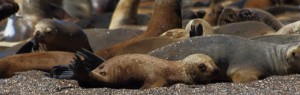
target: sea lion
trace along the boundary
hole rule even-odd
[[[75,57],[74,53],[64,52],[58,52],[55,51],[51,52],[47,52],[33,53],[19,54],[10,56],[3,58],[0,59],[0,78],[8,78],[14,76],[16,72],[19,72],[31,70],[39,70],[48,72],[51,71],[54,66],[58,65],[69,64],[71,60],[73,60],[74,55]]]
[[[15,13],[19,10],[19,7],[17,3],[12,0],[1,0],[0,3],[1,8],[0,9],[0,13],[1,13],[0,17],[0,21]]]
[[[113,15],[112,20],[110,23],[109,29],[116,29],[120,27],[118,26],[127,25],[136,25],[137,23],[137,13],[138,5],[140,1],[141,0],[120,0],[115,10]]]
[[[98,61],[90,62],[90,60],[96,60],[94,59],[90,59],[86,56],[84,60],[82,60],[78,57],[70,66],[73,71],[78,79],[79,85],[85,87],[101,87],[124,88],[136,88],[145,89],[158,87],[165,86],[169,86],[177,83],[194,84],[204,83],[209,81],[218,71],[218,67],[214,63],[210,57],[202,54],[193,54],[181,60],[175,61],[170,61],[162,59],[157,58],[149,55],[143,54],[127,54],[125,55],[116,56],[104,62],[96,62]],[[84,53],[77,53],[76,56],[85,56]],[[92,66],[97,66],[94,64],[100,64],[96,67],[89,68]]]
[[[300,35],[298,34],[287,34],[285,35],[269,35],[259,36],[251,38],[251,40],[261,41],[270,43],[279,44],[286,44],[291,43],[300,42]]]
[[[280,0],[247,0],[247,1],[244,6],[244,8],[252,8],[265,9],[269,7],[275,6],[280,4],[280,2],[277,2]]]
[[[146,31],[142,34],[131,39],[125,41],[119,42],[121,43],[116,44],[111,47],[103,49],[97,52],[97,56],[98,55],[106,59],[108,59],[114,56],[124,48],[131,44],[141,41],[143,39],[150,37],[154,37],[158,36],[164,32],[170,29],[179,28],[181,28],[182,21],[181,17],[180,2],[177,0],[156,0],[155,3],[155,5],[154,12],[148,25],[148,27]]]
[[[41,50],[50,51],[64,51],[75,52],[83,48],[84,48],[92,52],[93,51],[90,46],[86,35],[82,30],[81,28],[74,24],[73,23],[56,20],[47,19],[43,19],[36,24],[35,29],[33,40],[38,44],[39,44]]]
[[[262,35],[272,35],[276,33],[276,31],[274,29],[267,25],[261,22],[253,21],[243,21],[245,22],[240,22],[232,23],[221,26],[220,26],[214,30],[213,34],[223,34],[234,35],[249,38]]]
[[[218,25],[224,25],[230,23],[240,22],[245,21],[257,21],[262,22],[270,26],[276,31],[283,27],[283,24],[277,20],[274,16],[269,13],[268,13],[265,11],[258,9],[247,8],[241,9],[237,9],[230,7],[225,7],[222,12],[218,18]]]
[[[287,25],[286,25],[279,30],[278,30],[276,34],[300,34],[300,29],[299,31],[300,27],[300,21],[296,21],[298,22],[291,23]]]
[[[213,81],[232,81],[236,83],[245,82],[249,82],[264,78],[273,75],[284,75],[291,74],[300,73],[299,57],[300,49],[300,43],[293,43],[282,45],[275,44],[258,41],[251,40],[244,38],[236,36],[224,35],[216,35],[218,34],[210,36],[194,37],[172,44],[166,46],[153,51],[148,54],[160,58],[171,60],[176,60],[181,59],[191,54],[197,53],[201,53],[209,56],[213,59],[216,64],[220,69],[220,72]]]

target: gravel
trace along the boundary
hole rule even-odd
[[[99,94],[103,95],[112,94],[153,94],[158,95],[156,94],[175,95],[184,95],[195,94],[199,95],[204,94],[202,95],[213,94],[219,95],[230,94],[240,94],[244,95],[253,94],[283,94],[300,95],[300,76],[299,74],[283,76],[272,76],[265,79],[249,83],[213,83],[205,85],[194,85],[176,84],[172,86],[168,87],[162,87],[150,89],[143,90],[133,89],[122,89],[100,88],[80,88],[75,80],[66,80],[56,79],[50,78],[45,76],[46,73],[39,71],[29,71],[27,72],[22,72],[15,76],[11,78],[5,79],[0,79],[0,90],[1,88],[0,95],[7,94],[20,95],[36,95],[43,94],[41,95],[50,94],[54,95],[69,94],[73,94],[71,95],[78,94],[82,95],[91,94]]]

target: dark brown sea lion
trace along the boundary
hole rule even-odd
[[[39,53],[35,53],[19,54],[10,56],[0,59],[0,78],[8,78],[14,76],[16,72],[19,72],[31,70],[39,70],[48,72],[51,71],[54,66],[58,65],[69,64],[71,60],[72,61],[75,56],[73,53],[63,52],[43,52]]]
[[[223,34],[234,35],[248,38],[263,35],[271,35],[276,33],[276,31],[271,27],[261,22],[253,21],[245,21],[243,22],[239,22],[227,24],[219,27],[215,29],[213,33],[216,34]]]
[[[179,28],[181,28],[182,19],[181,18],[180,2],[177,0],[156,0],[155,3],[154,13],[153,14],[149,23],[148,28],[144,33],[138,36],[133,38],[114,45],[112,47],[106,48],[97,52],[97,56],[98,55],[106,59],[108,59],[114,56],[120,51],[124,48],[131,44],[138,42],[143,39],[150,37],[154,37],[158,36],[164,32],[170,29]]]
[[[271,35],[259,36],[251,38],[251,40],[255,40],[260,41],[271,43],[280,44],[286,44],[291,43],[300,42],[300,35],[298,34],[288,34],[284,35]]]
[[[12,0],[0,0],[0,13],[1,13],[0,17],[0,21],[11,15],[15,13],[19,10],[19,7],[17,3]]]
[[[84,58],[87,60],[82,60],[79,58],[75,59],[75,61],[70,67],[74,72],[76,76],[80,86],[87,87],[101,87],[124,88],[136,88],[145,89],[158,87],[165,86],[169,86],[178,83],[193,84],[197,84],[204,83],[208,81],[218,72],[218,68],[210,57],[202,54],[193,54],[181,60],[175,61],[170,61],[143,54],[128,54],[124,55],[116,56],[104,62],[100,63],[96,61],[91,63],[88,59],[90,58]],[[94,67],[90,68],[91,65],[95,66],[95,64],[100,64],[96,68]],[[78,55],[85,56],[84,52],[83,54]]]
[[[220,72],[214,80],[219,81],[247,82],[249,82],[267,77],[273,75],[286,75],[291,74],[300,73],[299,55],[300,51],[300,43],[293,43],[281,45],[263,42],[251,40],[244,38],[235,36],[225,35],[213,35],[211,36],[195,37],[172,44],[153,51],[148,54],[160,58],[171,60],[176,60],[181,59],[191,54],[197,53],[201,53],[212,57],[217,66],[220,68]]]
[[[270,26],[275,30],[277,31],[284,26],[283,25],[283,24],[277,20],[274,16],[269,13],[266,12],[262,10],[249,8],[241,9],[237,9],[229,7],[228,7],[224,9],[223,10],[219,17],[218,18],[218,25],[224,25],[230,23],[240,22],[245,21],[257,21],[262,22]]]
[[[64,51],[75,52],[84,48],[90,51],[93,51],[90,46],[86,35],[82,30],[81,28],[76,25],[72,23],[56,20],[47,19],[43,19],[37,23],[35,27],[35,31],[33,39],[37,43],[38,43],[41,48],[41,50],[50,51]]]

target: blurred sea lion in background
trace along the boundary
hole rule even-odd
[[[114,56],[123,49],[129,45],[140,41],[146,38],[153,37],[157,37],[157,36],[170,29],[179,28],[183,27],[181,26],[182,22],[181,15],[180,1],[178,0],[156,0],[155,3],[155,5],[154,12],[148,25],[148,27],[146,31],[142,34],[131,39],[124,41],[121,42],[112,46],[113,47],[106,48],[101,50],[96,53],[97,55],[102,57],[106,59],[108,59]]]
[[[0,17],[0,21],[6,18],[15,13],[19,10],[19,7],[17,3],[12,0],[0,0],[0,13],[1,13]]]
[[[33,53],[19,54],[10,56],[3,58],[0,59],[0,78],[8,78],[13,76],[17,73],[15,72],[21,72],[31,70],[39,70],[43,71],[48,72],[52,70],[54,66],[70,64],[70,60],[71,62],[75,56],[74,53],[64,52],[59,52],[54,51],[50,52],[47,52]]]

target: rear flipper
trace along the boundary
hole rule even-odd
[[[231,78],[234,83],[246,83],[258,80],[260,78],[261,74],[260,72],[259,74],[259,71],[255,69],[244,69],[242,70],[238,70],[231,75]]]
[[[52,68],[54,69],[48,74],[46,74],[46,76],[59,79],[76,79],[75,76],[74,72],[71,70],[69,66],[63,65],[59,65]]]
[[[81,87],[97,87],[102,86],[93,80],[89,75],[90,72],[97,67],[102,63],[105,61],[103,59],[98,57],[92,53],[87,50],[84,49],[79,52],[76,53],[76,57],[70,66],[71,70],[73,71],[78,82]],[[82,56],[84,59],[85,60],[80,60],[82,59],[78,56]]]

